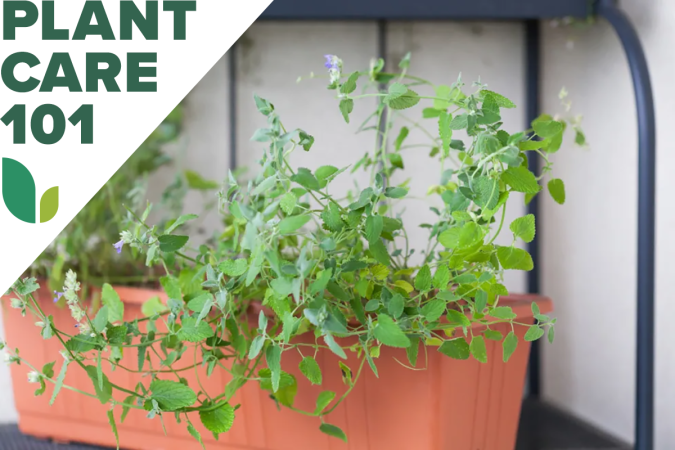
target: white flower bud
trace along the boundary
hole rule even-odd
[[[11,301],[11,307],[15,309],[23,309],[24,307],[24,302],[21,300],[17,298],[12,298]]]
[[[37,383],[39,382],[41,378],[41,374],[35,371],[34,371],[27,373],[28,382],[31,383]]]

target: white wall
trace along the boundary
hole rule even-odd
[[[584,126],[591,148],[583,150],[566,145],[556,157],[556,174],[567,182],[568,202],[562,207],[546,200],[543,209],[543,290],[555,299],[559,324],[556,344],[544,347],[544,396],[552,402],[628,442],[633,434],[636,194],[636,127],[632,88],[624,54],[613,31],[602,22],[585,29],[544,27],[544,110],[552,112],[562,111],[556,94],[566,85],[573,103],[573,112],[585,115]],[[240,41],[238,76],[239,126],[238,157],[241,164],[253,165],[261,148],[248,140],[255,129],[265,124],[251,103],[253,92],[272,100],[290,128],[302,127],[317,138],[313,152],[297,154],[295,162],[311,168],[326,164],[341,166],[352,162],[372,146],[372,136],[350,134],[354,128],[344,124],[331,96],[316,79],[295,85],[296,76],[322,71],[322,54],[336,53],[345,59],[348,71],[367,66],[376,49],[376,26],[371,23],[264,23],[254,25]],[[670,23],[675,16],[675,5],[667,0],[627,0],[622,3],[635,22],[646,45],[656,92],[659,129],[657,294],[658,306],[657,449],[675,448],[675,432],[669,424],[675,416],[673,345],[667,329],[675,308],[668,295],[675,282],[668,272],[675,239],[664,234],[675,222],[669,194],[674,189],[675,178],[669,175],[669,162],[675,157],[669,149],[666,132],[675,116],[673,79],[675,74],[672,52],[675,36]],[[440,82],[452,83],[461,70],[466,81],[480,80],[524,106],[523,61],[523,30],[519,24],[437,23],[391,24],[388,36],[390,59],[394,64],[406,51],[413,50],[413,72]],[[211,178],[220,179],[226,175],[229,163],[227,62],[222,60],[186,99],[187,135],[184,163]],[[418,178],[413,184],[413,195],[423,196],[427,173],[437,174],[424,153],[419,159],[407,158],[408,170]],[[424,221],[430,212],[424,202],[407,205],[408,226]],[[11,416],[11,409],[2,384],[7,375],[3,367],[0,371],[0,419]],[[509,130],[523,128],[523,106],[506,117]],[[508,280],[512,290],[524,289],[524,276],[517,274]],[[364,117],[365,106],[357,106],[353,123]],[[348,175],[337,180],[339,190],[349,187]],[[523,213],[522,206],[508,211],[511,219]],[[217,227],[217,217],[210,217],[205,225]],[[413,241],[423,242],[424,234],[416,231]],[[202,201],[194,197],[189,208]]]
[[[544,60],[545,109],[557,109],[556,93],[564,84],[571,94],[575,111],[584,114],[590,149],[585,151],[566,146],[556,157],[556,172],[567,182],[568,203],[562,208],[547,200],[543,212],[544,240],[543,289],[556,300],[560,325],[556,343],[544,353],[544,392],[548,399],[619,437],[631,442],[634,431],[635,333],[637,158],[637,131],[634,99],[629,71],[618,39],[608,24],[602,22],[584,30],[546,28],[544,35],[546,52]],[[635,24],[646,48],[656,99],[658,140],[657,199],[657,394],[657,449],[675,449],[675,431],[671,425],[675,415],[673,378],[675,371],[673,360],[674,345],[668,329],[675,310],[672,298],[673,283],[671,254],[675,248],[675,239],[667,234],[675,224],[671,197],[675,184],[669,169],[675,157],[667,137],[675,115],[673,80],[675,76],[673,59],[675,3],[663,0],[626,0],[620,2]],[[563,51],[570,36],[575,40],[574,50]]]

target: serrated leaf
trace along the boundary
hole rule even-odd
[[[68,361],[64,360],[55,384],[49,404],[53,405],[64,383],[65,378],[67,371]]]
[[[511,270],[516,270],[531,271],[534,267],[533,261],[531,255],[526,251],[513,246],[511,247],[499,247],[497,250],[497,255],[500,263],[504,269]]]
[[[342,348],[335,340],[331,334],[324,335],[324,340],[332,352],[338,356],[343,359],[347,359],[346,354]]]
[[[508,185],[515,191],[530,194],[537,194],[541,189],[533,173],[526,168],[521,166],[519,167],[510,167],[502,173],[501,180]]]
[[[165,233],[168,234],[172,233],[173,231],[189,221],[197,219],[199,216],[195,214],[186,214],[179,217],[166,229]]]
[[[511,109],[517,107],[512,101],[498,93],[488,90],[481,90],[481,94],[484,96],[489,95],[494,99],[499,107],[504,108]]]
[[[413,107],[420,101],[419,95],[414,91],[408,88],[407,91],[401,95],[394,98],[385,97],[385,100],[391,109],[396,110],[401,110]]]
[[[338,206],[331,202],[323,212],[322,211],[321,217],[324,222],[324,225],[331,231],[337,232],[341,231],[344,226]]]
[[[197,318],[184,317],[182,321],[182,328],[178,331],[177,336],[181,341],[194,342],[199,342],[213,336],[214,332],[210,325],[203,321],[200,321],[197,325]]]
[[[432,280],[432,283],[435,288],[440,290],[444,290],[447,286],[450,280],[450,273],[447,265],[441,264],[437,269]]]
[[[498,306],[490,310],[489,315],[495,318],[505,320],[511,320],[516,318],[517,316],[513,311],[511,307],[502,306]]]
[[[334,175],[339,172],[339,169],[333,166],[328,165],[326,166],[321,166],[316,170],[315,175],[320,184],[322,188],[326,187],[328,183],[330,178]]]
[[[475,196],[473,200],[475,204],[484,209],[492,210],[496,207],[499,200],[500,193],[497,181],[485,176],[478,176],[473,182],[472,186]]]
[[[214,410],[206,411],[200,411],[199,416],[201,421],[205,428],[213,433],[216,438],[219,434],[228,432],[232,428],[235,417],[235,410],[228,402]]]
[[[141,310],[142,314],[146,317],[151,317],[155,315],[160,314],[168,310],[168,309],[160,299],[160,298],[156,296],[150,299],[143,303]]]
[[[117,322],[122,322],[124,315],[124,304],[117,293],[112,287],[112,286],[106,283],[102,288],[101,295],[102,303],[107,307],[108,313],[108,321],[112,323]]]
[[[322,423],[320,427],[320,431],[330,436],[338,438],[345,442],[348,442],[346,434],[338,427],[327,423]]]
[[[108,322],[108,310],[107,306],[103,306],[98,312],[92,322],[93,331],[97,333],[102,333],[105,328]]]
[[[259,112],[266,116],[270,115],[274,110],[274,106],[268,101],[259,97],[260,96],[254,95],[254,100],[257,108]]]
[[[487,351],[485,341],[483,336],[474,336],[471,341],[470,348],[471,355],[477,360],[482,363],[487,363]]]
[[[193,405],[197,401],[197,396],[191,388],[181,383],[167,380],[154,380],[150,386],[150,398],[156,400],[163,411],[173,411]]]
[[[299,368],[302,374],[314,385],[322,385],[322,375],[321,368],[313,357],[308,356],[303,358],[299,365]]]
[[[535,236],[536,231],[535,220],[535,215],[529,214],[525,216],[515,220],[511,223],[510,228],[516,238],[521,238],[524,242],[529,243],[533,241]]]
[[[411,344],[406,350],[407,356],[411,366],[414,367],[416,366],[418,355],[420,340],[418,337],[413,337],[409,339],[411,340]]]
[[[248,265],[248,261],[243,258],[233,260],[226,260],[222,262],[218,265],[218,269],[226,275],[232,277],[237,277],[242,275],[247,272]]]
[[[415,278],[414,282],[415,288],[420,292],[425,292],[431,289],[432,278],[430,269],[428,265],[424,265],[418,272]]]
[[[381,264],[386,265],[390,265],[390,256],[386,247],[381,240],[377,240],[371,243],[369,248],[371,253],[376,260]]]
[[[297,199],[295,195],[291,192],[287,192],[282,198],[280,202],[280,207],[285,213],[290,215],[294,210],[297,204]]]
[[[502,345],[503,349],[503,360],[505,363],[508,362],[511,357],[516,350],[518,343],[518,339],[514,332],[510,332],[505,338]]]
[[[438,299],[434,299],[423,306],[421,310],[422,315],[430,322],[435,322],[445,313],[447,306],[446,302],[442,300]]]
[[[291,181],[295,182],[309,190],[320,190],[321,187],[319,182],[312,173],[309,169],[303,168],[299,168],[296,174],[290,177]]]
[[[537,135],[543,138],[553,138],[561,134],[564,130],[562,123],[556,121],[550,120],[535,120],[532,124],[534,130]]]
[[[115,437],[116,441],[116,446],[117,450],[119,450],[119,436],[114,416],[114,414],[113,410],[108,410],[107,412],[108,422]]]
[[[95,393],[101,404],[106,404],[111,400],[112,396],[112,386],[105,374],[99,373],[97,366],[86,366],[85,369],[87,373],[93,384]]]
[[[374,329],[374,335],[377,340],[383,344],[391,347],[406,348],[410,346],[410,340],[401,329],[397,323],[389,316],[381,313],[378,317],[377,324]]]
[[[388,306],[388,312],[393,318],[398,319],[402,314],[404,309],[405,303],[403,296],[399,294],[395,294],[389,301]]]
[[[165,253],[172,253],[177,251],[184,247],[187,243],[190,237],[186,236],[167,235],[163,235],[158,238],[160,250]]]
[[[438,349],[439,352],[451,358],[459,360],[465,360],[469,359],[470,354],[470,350],[469,345],[464,338],[460,338],[444,341]]]
[[[448,311],[447,318],[450,323],[455,324],[467,328],[471,326],[471,322],[466,316],[466,315],[456,310],[450,309]]]
[[[548,184],[548,189],[551,196],[555,201],[561,205],[565,203],[566,197],[565,187],[564,182],[560,179],[551,179]]]
[[[281,360],[281,355],[282,351],[280,347],[276,345],[269,345],[265,353],[267,365],[271,372],[272,391],[276,393],[279,388],[279,384],[281,375],[281,368],[280,364]]]
[[[341,87],[339,91],[343,94],[349,94],[355,91],[357,87],[357,81],[359,77],[360,73],[358,71],[352,73]]]
[[[404,126],[405,127],[402,127],[395,141],[394,146],[395,150],[398,151],[401,149],[403,143],[409,134],[409,128]]]

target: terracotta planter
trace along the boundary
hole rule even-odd
[[[318,418],[303,416],[285,409],[279,411],[273,401],[255,382],[247,383],[233,400],[243,406],[237,411],[234,428],[217,441],[200,425],[196,416],[191,420],[199,429],[208,449],[293,450],[510,450],[514,448],[530,344],[521,340],[527,328],[516,327],[521,342],[508,364],[502,362],[500,343],[487,340],[489,363],[484,365],[475,361],[455,361],[437,352],[435,347],[427,347],[427,370],[406,369],[395,360],[407,362],[405,351],[383,347],[381,355],[376,361],[380,375],[379,379],[366,367],[357,385],[348,398],[326,420],[344,429],[350,439],[348,444],[321,434]],[[26,383],[29,367],[12,365],[14,393],[21,431],[35,436],[70,442],[80,442],[114,447],[115,440],[107,422],[106,407],[96,400],[62,389],[53,407],[48,406],[52,388],[51,384],[43,397],[34,397],[35,385]],[[122,448],[145,450],[180,450],[201,448],[187,433],[185,422],[178,425],[171,414],[165,415],[166,436],[158,419],[147,420],[143,411],[132,410],[124,423],[119,423],[120,407],[115,410]],[[57,339],[43,341],[31,317],[22,318],[17,310],[4,308],[6,336],[10,345],[20,346],[22,356],[37,367],[55,360],[57,373],[62,363]],[[316,399],[320,391],[329,390],[342,394],[345,390],[336,355],[320,351],[317,357],[323,371],[323,386],[313,386],[296,370],[301,358],[297,351],[284,353],[282,367],[297,376],[299,385],[295,406],[304,410],[314,410]],[[531,303],[536,301],[544,313],[552,309],[548,298],[531,296],[511,296],[500,301],[513,307],[521,322],[532,323]],[[140,305],[159,292],[118,287],[117,292],[125,303],[127,320],[140,316]],[[72,323],[68,311],[53,306],[50,293],[45,290],[39,293],[45,313],[53,315],[58,328],[65,329]],[[200,368],[201,383],[209,393],[219,394],[230,379],[226,372],[216,370],[209,379]],[[90,380],[82,370],[73,366],[66,378],[66,384],[89,392],[93,390]],[[118,369],[109,377],[113,383],[131,389],[144,377]],[[127,348],[122,365],[136,370],[137,352]],[[193,386],[197,386],[194,370],[181,373]],[[419,349],[418,367],[425,366],[424,348]],[[192,365],[192,354],[185,353],[184,366]],[[357,370],[354,354],[346,363]],[[510,325],[500,325],[502,333],[510,332]],[[126,396],[114,393],[120,402]]]

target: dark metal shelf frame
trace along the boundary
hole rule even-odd
[[[635,29],[628,18],[617,5],[615,0],[347,0],[339,2],[319,0],[274,0],[259,20],[291,21],[296,20],[356,20],[376,22],[378,27],[378,54],[386,51],[386,21],[463,20],[507,20],[523,22],[525,27],[526,77],[526,116],[528,123],[538,116],[540,109],[540,20],[567,17],[583,18],[593,14],[604,18],[613,26],[625,50],[634,85],[638,123],[638,184],[637,335],[635,437],[635,450],[654,450],[654,323],[655,225],[655,178],[656,136],[655,113],[652,89],[645,53]],[[236,45],[229,52],[230,166],[235,169],[237,164],[237,50]],[[532,349],[529,373],[529,395],[536,398],[541,392],[539,349],[536,344]],[[538,238],[528,247],[535,263],[535,270],[528,274],[528,290],[534,294],[540,291],[539,261],[541,256]],[[529,212],[538,215],[539,205],[535,198],[528,207]],[[536,157],[529,160],[531,169],[539,171],[540,162]],[[542,234],[541,224],[538,228],[538,237]]]

